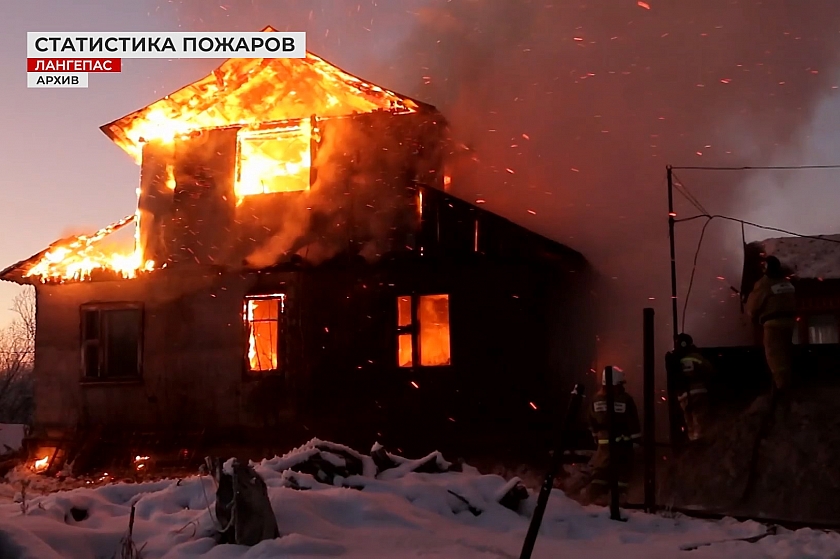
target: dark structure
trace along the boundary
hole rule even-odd
[[[83,261],[92,243],[84,238],[66,240],[1,272],[0,279],[35,285],[37,293],[36,378],[36,437],[65,438],[75,431],[106,433],[189,431],[215,440],[260,441],[282,447],[316,436],[364,446],[378,439],[403,449],[521,442],[524,429],[550,427],[554,410],[565,406],[569,389],[590,370],[594,340],[590,271],[582,255],[447,193],[457,181],[446,169],[450,157],[445,120],[434,108],[361,81],[310,54],[305,60],[227,61],[212,75],[102,129],[141,163],[137,237],[137,272],[128,275],[103,265],[79,274],[52,262],[61,247],[72,247],[67,258]],[[168,115],[180,128],[172,137],[138,134],[154,112]],[[268,97],[291,87],[306,106],[290,104],[280,120]],[[548,435],[538,428],[536,440]]]

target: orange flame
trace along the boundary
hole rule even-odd
[[[33,464],[32,470],[36,473],[40,473],[46,470],[49,464],[50,457],[51,456],[47,455],[42,458],[35,461]]]
[[[97,244],[110,234],[137,220],[137,215],[130,215],[90,235],[81,235],[55,243],[25,272],[25,277],[37,277],[43,282],[88,279],[94,270],[110,270],[125,278],[133,278],[141,271],[148,271],[154,269],[154,262],[148,261],[144,262],[136,244],[133,252],[126,254],[103,252],[97,248]]]

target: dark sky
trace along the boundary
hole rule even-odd
[[[667,340],[669,313],[665,165],[827,164],[840,162],[840,74],[840,2],[833,0],[547,0],[538,1],[454,0],[299,1],[233,0],[74,2],[6,2],[0,10],[0,65],[8,81],[1,94],[6,132],[0,139],[4,165],[0,180],[5,203],[0,206],[0,263],[27,257],[70,230],[99,227],[133,211],[139,169],[97,127],[144,105],[210,71],[216,61],[125,60],[121,75],[92,75],[87,90],[26,90],[24,71],[26,30],[107,31],[174,30],[253,31],[269,24],[279,29],[307,31],[309,49],[357,75],[438,106],[449,117],[456,135],[475,151],[477,161],[455,191],[468,200],[484,199],[487,208],[584,252],[607,279],[597,291],[612,309],[603,323],[601,359],[636,360],[642,306],[655,305],[662,339]],[[839,232],[840,172],[710,174],[685,171],[677,174],[708,210],[810,234]],[[700,256],[687,326],[705,344],[734,342],[730,333],[742,320],[728,287],[739,283],[741,228],[717,222],[709,228]],[[680,288],[684,293],[700,227],[692,225],[679,228]],[[8,301],[15,291],[0,285],[0,302]],[[775,235],[748,229],[748,241]],[[680,216],[693,210],[679,199]]]

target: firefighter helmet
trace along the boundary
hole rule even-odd
[[[612,366],[612,384],[615,386],[626,383],[624,373],[622,369],[616,366]],[[606,366],[602,374],[602,380],[601,384],[606,386]]]
[[[689,334],[685,333],[680,333],[676,338],[676,345],[678,348],[685,349],[693,345],[694,344],[693,339]]]

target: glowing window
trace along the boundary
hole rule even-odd
[[[245,324],[248,335],[247,358],[249,372],[263,372],[278,371],[280,362],[280,339],[282,335],[282,323],[281,318],[285,310],[285,294],[280,294],[261,296],[253,296],[246,298],[244,312]]]
[[[430,367],[435,366],[446,366],[451,364],[450,320],[449,309],[449,295],[400,296],[397,300],[398,366],[403,367],[413,367],[415,357],[415,347],[420,366]]]
[[[260,131],[241,131],[238,136],[237,172],[235,190],[236,195],[240,197],[249,195],[282,192],[301,191],[309,189],[310,183],[311,150],[310,143],[310,126],[307,120],[297,126]]]

